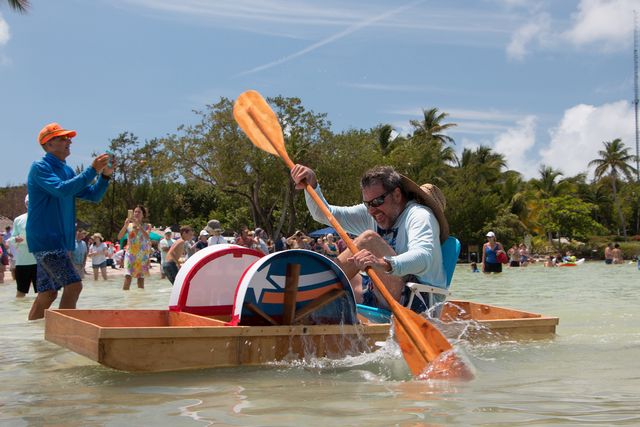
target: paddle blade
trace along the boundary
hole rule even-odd
[[[281,156],[277,148],[281,148],[286,154],[282,131],[276,115],[261,94],[253,90],[249,90],[241,94],[237,99],[234,105],[233,113],[236,121],[255,146],[265,151],[277,156]]]
[[[412,373],[421,379],[459,379],[468,380],[473,378],[473,374],[467,366],[454,352],[452,347],[441,331],[425,318],[405,307],[397,306],[402,312],[402,316],[418,328],[419,333],[415,336],[408,331],[406,326],[396,317],[394,321],[394,330],[397,341]]]

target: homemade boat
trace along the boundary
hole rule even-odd
[[[264,256],[260,252],[234,245],[217,245],[203,249],[188,259],[176,278],[167,310],[47,310],[45,316],[45,338],[111,368],[127,371],[167,371],[206,368],[263,365],[278,361],[320,357],[337,358],[375,351],[377,342],[386,340],[390,333],[390,323],[383,317],[375,319],[371,310],[357,310],[354,296],[348,281],[341,269],[327,257],[307,250],[289,250]],[[465,323],[469,338],[490,337],[514,336],[536,338],[553,336],[558,319],[520,311],[463,301],[448,301],[442,308],[440,318],[445,330]]]

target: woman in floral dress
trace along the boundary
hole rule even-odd
[[[151,225],[143,221],[147,216],[147,211],[145,207],[141,205],[137,205],[133,212],[132,218],[127,218],[122,229],[118,235],[118,241],[127,234],[128,248],[125,256],[124,265],[126,272],[123,286],[123,290],[129,290],[133,277],[137,278],[137,284],[138,288],[144,288],[144,277],[149,275],[149,258],[152,249],[150,237]]]

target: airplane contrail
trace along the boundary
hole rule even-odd
[[[240,73],[236,76],[240,76],[254,73],[265,70],[289,61],[313,51],[319,48],[342,38],[359,30],[407,9],[415,6],[427,0],[417,0],[395,9],[386,12],[350,26],[344,30],[317,42],[299,51],[274,61],[270,62]]]

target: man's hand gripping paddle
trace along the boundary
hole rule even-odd
[[[474,376],[469,369],[454,353],[451,345],[440,331],[425,318],[402,306],[393,298],[376,273],[371,267],[367,267],[366,271],[389,306],[395,318],[395,336],[410,369],[415,376],[427,378],[470,379]],[[246,91],[239,96],[235,103],[233,113],[237,122],[255,146],[281,158],[290,169],[295,166],[287,153],[281,128],[276,115],[260,94],[255,91]],[[310,185],[306,184],[305,189],[320,208],[330,223],[346,243],[350,251],[355,254],[359,250]]]

